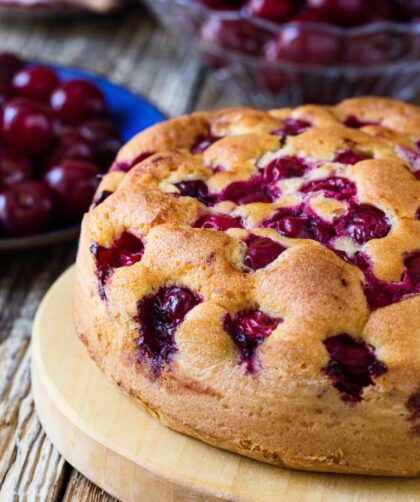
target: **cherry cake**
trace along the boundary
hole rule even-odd
[[[123,147],[98,189],[95,204],[84,217],[78,255],[74,307],[76,330],[100,368],[166,426],[222,448],[275,465],[308,470],[381,475],[415,476],[420,474],[420,108],[384,98],[367,97],[346,100],[333,107],[309,105],[266,112],[244,107],[197,113],[167,121],[142,132]]]

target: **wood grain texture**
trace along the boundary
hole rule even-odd
[[[69,480],[65,494],[63,498],[63,502],[72,502],[76,500],[94,502],[115,502],[118,500],[105,493],[103,490],[86,480],[86,478],[74,469]]]
[[[33,316],[43,295],[51,283],[74,259],[75,245],[63,245],[41,250],[0,254],[0,501],[20,500],[55,501],[65,497],[65,501],[110,501],[109,497],[64,462],[43,434],[34,411],[29,378],[29,342]],[[197,108],[208,109],[223,106],[241,104],[237,97],[231,95],[210,76],[204,73],[199,64],[182,50],[177,50],[171,36],[158,27],[155,21],[141,9],[105,17],[90,16],[50,22],[40,20],[14,21],[0,17],[0,51],[9,50],[20,53],[26,58],[82,68],[98,73],[147,97],[169,115],[187,113]]]
[[[8,501],[23,500],[35,495],[41,500],[56,500],[66,475],[66,465],[44,434],[35,413],[31,392],[29,364],[30,358],[29,345],[32,327],[32,321],[40,301],[51,283],[74,259],[75,247],[72,245],[53,248],[47,251],[25,252],[1,255],[0,260],[0,296],[2,305],[0,319],[0,484],[0,499]]]

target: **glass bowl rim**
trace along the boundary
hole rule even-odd
[[[153,4],[175,3],[179,6],[197,11],[218,20],[243,21],[247,21],[254,25],[277,33],[280,29],[299,26],[314,28],[326,32],[342,36],[346,36],[377,33],[387,29],[406,34],[420,34],[420,20],[417,22],[406,22],[391,20],[380,20],[353,27],[345,27],[337,26],[324,22],[290,21],[282,23],[278,23],[254,16],[251,16],[244,8],[232,11],[211,9],[195,0],[152,0]]]
[[[248,14],[242,9],[231,11],[223,11],[212,9],[194,0],[146,0],[150,7],[161,17],[161,12],[156,8],[158,4],[162,5],[174,4],[179,7],[198,14],[202,19],[226,21],[246,21],[252,25],[266,30],[274,35],[286,30],[294,29],[298,27],[313,28],[321,32],[332,34],[350,41],[352,37],[371,35],[382,35],[386,32],[401,35],[420,35],[420,21],[415,23],[394,21],[377,21],[354,27],[341,27],[326,23],[299,21],[277,23],[252,16]],[[420,70],[420,60],[401,61],[397,59],[378,64],[358,64],[337,62],[327,65],[320,65],[308,63],[296,63],[289,61],[269,61],[258,55],[242,53],[233,49],[221,48],[215,44],[205,43],[203,47],[209,49],[217,55],[229,58],[230,64],[235,61],[252,66],[264,65],[264,67],[275,69],[304,70],[321,70],[330,74],[342,74],[347,72],[355,75],[362,73],[368,76],[379,71],[392,72],[403,70],[407,65],[414,66]]]

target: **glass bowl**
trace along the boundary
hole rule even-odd
[[[277,24],[250,16],[242,11],[222,11],[212,10],[193,0],[145,0],[150,9],[167,29],[206,65],[214,70],[216,76],[232,85],[243,94],[246,101],[262,107],[279,106],[293,106],[304,102],[333,103],[348,97],[360,95],[378,95],[410,100],[420,91],[420,23],[405,23],[393,21],[380,21],[352,28],[343,28],[323,23],[300,22]]]

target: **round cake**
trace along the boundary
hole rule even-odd
[[[331,107],[311,105],[269,111],[241,108],[195,113],[161,123],[139,134],[121,149],[109,173],[103,178],[91,210],[84,217],[77,260],[74,311],[77,332],[98,366],[163,424],[208,443],[264,462],[298,469],[382,475],[419,476],[420,472],[420,108],[402,102],[374,97],[349,99]]]

